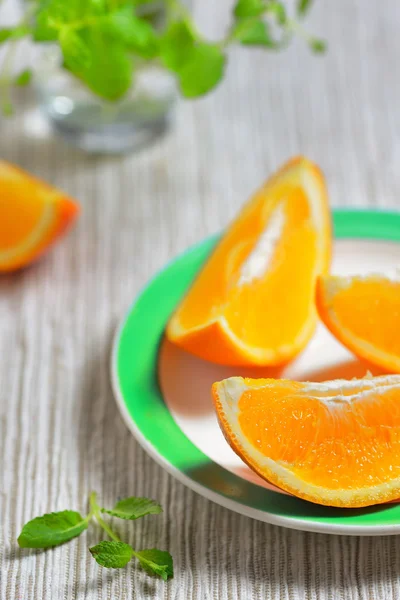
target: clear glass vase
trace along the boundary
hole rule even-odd
[[[134,84],[121,101],[113,102],[104,101],[93,94],[71,74],[61,67],[60,55],[57,48],[46,49],[42,57],[40,66],[35,79],[35,85],[41,109],[50,122],[52,129],[70,143],[86,151],[94,153],[128,153],[142,148],[157,139],[167,128],[170,122],[177,93],[174,78],[159,65],[151,63],[143,63],[135,72]]]

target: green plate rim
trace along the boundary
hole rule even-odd
[[[240,478],[211,460],[190,441],[176,423],[163,399],[158,383],[157,363],[159,347],[167,321],[172,311],[214,246],[219,236],[213,236],[190,248],[172,261],[153,278],[139,295],[120,324],[115,336],[111,360],[112,383],[117,404],[127,425],[141,445],[161,466],[187,486],[211,500],[237,512],[269,523],[307,531],[353,535],[387,535],[400,533],[400,504],[378,506],[365,509],[340,509],[320,506],[289,496],[270,491]],[[370,210],[337,209],[333,211],[334,236],[339,239],[350,238],[400,242],[400,213]]]

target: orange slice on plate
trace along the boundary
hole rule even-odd
[[[339,380],[315,383],[268,379],[253,380],[236,377],[213,384],[212,392],[221,428],[227,440],[236,453],[261,477],[293,495],[315,503],[340,507],[361,507],[390,501],[400,497],[400,375],[388,375],[354,380]]]
[[[299,157],[290,161],[254,195],[225,233],[167,325],[167,336],[170,341],[201,358],[220,364],[235,365],[277,365],[286,363],[304,347],[312,335],[316,324],[315,287],[317,276],[326,272],[330,263],[331,241],[331,227],[327,193],[323,176],[318,167],[305,158]]]
[[[320,316],[324,323],[334,336],[353,352],[360,357],[390,372],[400,373],[400,272],[391,277],[383,275],[372,275],[347,277],[331,276],[321,277],[317,286],[317,305]]]
[[[25,266],[42,254],[74,221],[79,211],[78,206],[74,201],[57,189],[25,172],[17,167],[6,162],[0,160],[0,272],[12,271]]]

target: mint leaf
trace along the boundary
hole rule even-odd
[[[178,74],[181,90],[184,96],[189,98],[199,96],[206,93],[216,86],[223,76],[225,63],[225,57],[219,46],[215,44],[209,44],[205,42],[200,42],[192,48],[183,67],[179,70]]]
[[[88,13],[93,16],[96,15],[102,15],[107,13],[108,9],[107,4],[107,0],[86,0],[87,4],[85,8],[84,4],[86,4],[80,0],[79,1],[80,5],[82,6],[87,15]],[[121,4],[121,2],[117,2],[116,4]]]
[[[67,26],[72,25],[77,32],[87,22],[96,23],[99,17],[107,14],[107,6],[104,0],[36,0],[34,4],[38,6],[33,16],[33,37],[34,41],[46,42],[47,41],[57,41],[59,32]]]
[[[102,20],[101,26],[103,31],[112,39],[116,40],[124,44],[131,50],[146,58],[152,58],[158,55],[159,49],[159,42],[155,31],[152,26],[147,20],[136,17],[133,13],[131,4],[121,9],[110,14]]]
[[[36,14],[33,18],[33,29],[32,36],[34,41],[40,42],[57,41],[58,39],[58,30],[53,26],[53,22],[50,15],[48,10],[39,8]]]
[[[25,86],[29,84],[32,78],[32,71],[29,69],[25,69],[15,77],[14,82],[16,85],[21,86]]]
[[[100,512],[106,513],[119,518],[127,520],[135,520],[149,514],[158,514],[162,512],[161,506],[153,500],[147,498],[135,497],[128,497],[130,498],[123,499],[116,503],[113,509],[110,510],[102,508]]]
[[[30,33],[30,29],[25,25],[18,25],[20,26],[1,28],[0,31],[0,44],[12,39],[19,39]]]
[[[1,109],[4,116],[9,117],[13,115],[14,113],[14,111],[12,103],[9,101],[7,100],[2,102]]]
[[[166,67],[177,73],[182,93],[188,98],[199,96],[208,92],[220,81],[223,75],[225,63],[225,57],[219,45],[202,41],[198,38],[187,20],[183,19],[170,25],[161,40],[160,56]]]
[[[278,1],[274,1],[269,3],[267,8],[268,12],[269,13],[274,15],[278,24],[280,25],[284,25],[285,24],[287,20],[286,9],[283,3]]]
[[[174,574],[173,569],[173,559],[169,552],[156,549],[147,549],[139,552],[135,552],[135,555],[138,559],[142,567],[147,573],[159,576],[166,581],[167,579],[172,578]]]
[[[266,4],[261,0],[238,0],[235,6],[234,11],[234,15],[240,18],[245,17],[249,17],[258,16],[263,13],[266,9]]]
[[[0,29],[0,43],[2,43],[6,41],[12,37],[14,32],[14,28],[8,27],[10,28],[4,28]]]
[[[91,60],[90,52],[87,46],[84,42],[79,34],[73,30],[65,27],[59,34],[59,41],[64,58],[65,63],[70,70],[81,70],[90,66]]]
[[[76,54],[78,46],[71,41],[69,46],[64,53],[65,65],[69,70],[79,78],[97,95],[110,101],[119,100],[128,90],[132,84],[133,63],[124,45],[118,41],[111,42],[107,35],[103,32],[100,26],[96,24],[79,32],[79,37],[82,42],[82,55]]]
[[[66,510],[55,513],[50,513],[34,519],[25,524],[17,540],[20,547],[25,548],[46,548],[64,543],[81,534],[87,527],[87,522],[78,512]]]
[[[54,23],[61,24],[75,23],[81,19],[90,15],[92,11],[90,10],[92,3],[91,1],[73,0],[68,0],[67,2],[64,0],[40,0],[40,8],[46,10],[48,13],[49,17]]]
[[[309,44],[314,53],[324,53],[326,50],[326,46],[327,48],[326,42],[323,40],[313,38],[313,39],[310,40]]]
[[[193,48],[195,39],[189,24],[186,20],[183,20],[172,23],[169,27],[161,40],[161,57],[166,67],[173,71],[178,72],[183,66],[187,60],[187,55]]]
[[[134,6],[138,7],[143,6],[147,4],[153,4],[154,2],[154,0],[132,0]]]
[[[134,552],[131,546],[123,542],[107,541],[103,541],[95,546],[88,548],[97,563],[106,568],[122,568],[126,566],[131,559]]]
[[[255,19],[244,19],[238,21],[234,27],[232,35],[235,39],[245,45],[258,45],[273,48],[275,47],[275,43],[270,34],[268,24],[261,19],[253,20]]]
[[[311,6],[312,2],[312,0],[298,0],[297,7],[297,14],[301,16],[303,16],[307,13]]]
[[[144,19],[133,17],[130,26],[130,32],[126,39],[125,43],[127,44],[128,48],[145,58],[153,58],[159,54],[159,41],[155,31],[150,23]]]

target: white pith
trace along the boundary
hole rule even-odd
[[[370,395],[380,394],[389,388],[396,389],[400,389],[400,375],[387,375],[376,378],[368,376],[361,380],[357,379],[351,380],[337,379],[339,380],[317,383],[308,383],[302,390],[306,396],[314,398],[327,406],[332,406],[340,404],[348,404],[357,401],[363,401]],[[355,388],[358,390],[353,394],[348,394],[342,393],[346,390],[350,391]],[[359,391],[361,382],[365,389],[361,392]],[[379,379],[379,386],[375,385]],[[331,392],[339,391],[339,393],[333,393]]]
[[[381,282],[387,281],[393,283],[400,283],[400,268],[396,268],[392,267],[379,273],[372,272],[359,275],[359,274],[343,276],[327,276],[324,280],[324,286],[326,291],[326,295],[329,301],[337,293],[338,289],[343,290],[349,288],[357,281],[364,282],[372,281]]]
[[[249,284],[258,279],[262,279],[270,267],[277,244],[281,238],[285,223],[285,214],[282,200],[272,213],[263,232],[259,238],[254,248],[243,264],[241,270],[238,285],[242,285]]]

